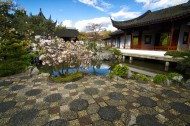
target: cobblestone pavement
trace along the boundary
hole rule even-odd
[[[91,76],[86,76],[80,80],[75,82],[60,84],[62,83],[51,83],[39,75],[32,78],[22,74],[4,78],[0,78],[0,125],[5,126],[68,126],[66,125],[75,126],[82,126],[86,125],[101,126],[154,126],[190,126],[190,91],[182,88],[172,87],[165,87],[153,84],[140,84],[133,80],[110,80],[103,77]]]

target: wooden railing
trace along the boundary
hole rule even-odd
[[[188,47],[186,46],[142,46],[141,48],[137,47],[133,47],[132,49],[145,50],[161,50],[159,51],[163,50],[161,51],[175,50],[188,50]]]
[[[129,46],[125,46],[125,49],[130,49],[145,50],[156,50],[161,51],[176,50],[188,50],[190,49],[186,46],[141,46],[141,48],[140,48],[137,46],[133,46],[132,48]],[[115,47],[115,44],[112,44],[112,47]],[[111,47],[111,44],[109,44],[107,45]],[[124,46],[123,47],[124,49]]]

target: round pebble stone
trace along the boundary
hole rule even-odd
[[[172,108],[182,114],[185,114],[190,115],[190,106],[187,105],[182,103],[174,102],[170,104],[171,108]]]
[[[10,90],[13,91],[21,90],[22,89],[26,87],[25,85],[14,85],[16,86],[12,86]]]
[[[12,84],[14,82],[12,81],[0,81],[0,87],[3,86],[8,86]]]
[[[56,102],[62,99],[62,98],[61,94],[57,93],[53,94],[46,96],[44,100],[47,102],[51,103],[52,102]]]
[[[124,100],[125,98],[123,94],[119,92],[111,92],[107,95],[111,98],[109,99],[118,100]]]
[[[104,85],[106,83],[102,80],[95,80],[94,83],[100,85]]]
[[[167,96],[170,97],[174,98],[172,97],[178,98],[182,97],[180,96],[181,95],[173,91],[169,90],[162,90],[162,93]]]
[[[88,88],[84,89],[85,94],[92,95],[98,94],[99,92],[100,91],[96,88]]]
[[[63,119],[55,119],[57,120],[53,120],[47,123],[45,126],[68,126],[69,124],[67,123],[69,122]]]
[[[17,113],[11,118],[10,117],[10,121],[11,125],[15,126],[28,125],[30,124],[31,120],[32,120],[37,117],[38,111],[37,109],[29,109],[27,110],[23,110]]]
[[[114,84],[113,86],[116,88],[125,88],[128,87],[124,84]]]
[[[79,111],[87,109],[88,105],[89,105],[87,100],[81,99],[78,99],[74,100],[69,104],[70,108],[70,110],[75,111]]]
[[[147,97],[139,97],[135,100],[141,105],[144,106],[153,107],[157,105],[156,101],[153,100]]]
[[[5,102],[1,102],[0,105],[0,113],[5,112],[8,110],[12,109],[12,107],[13,109],[16,104],[16,102],[14,101],[7,101]]]
[[[163,126],[154,116],[146,114],[147,115],[141,115],[137,116],[136,121],[137,125],[142,126]]]
[[[74,89],[78,88],[78,85],[76,84],[69,84],[64,87],[66,89]]]
[[[28,76],[24,76],[20,77],[20,79],[30,79],[32,77]]]
[[[103,120],[108,121],[114,121],[120,119],[121,115],[121,112],[117,110],[118,109],[114,106],[106,106],[101,108],[100,108],[98,112],[99,115]]]
[[[30,96],[35,96],[41,93],[43,91],[40,89],[34,89],[27,91],[25,94],[25,95]]]

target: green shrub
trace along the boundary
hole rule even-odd
[[[110,79],[113,79],[114,75],[114,72],[112,70],[109,74]]]
[[[106,50],[110,50],[111,47],[109,46],[105,46],[104,49]]]
[[[127,76],[126,75],[128,71],[128,69],[129,69],[127,65],[123,65],[122,67],[119,63],[118,66],[117,64],[113,70],[114,73],[118,76],[123,78]]]
[[[178,57],[184,58],[181,63],[182,66],[186,67],[190,67],[190,51],[168,51],[163,55],[169,55],[175,57],[173,58]]]
[[[171,50],[173,51],[168,51],[163,55],[167,55],[175,57],[183,57],[184,56],[184,52],[180,51],[179,51]]]
[[[112,49],[112,52],[116,55],[122,55],[121,51],[117,49]]]
[[[133,79],[137,79],[137,76],[133,71],[132,74],[131,78]]]
[[[0,74],[1,78],[3,76],[7,76],[15,74],[21,72],[27,68],[30,63],[25,61],[26,60],[16,60],[12,59],[14,60],[7,60],[3,62],[0,63]]]
[[[53,76],[49,78],[49,80],[57,83],[66,82],[76,81],[77,80],[83,77],[83,76],[82,72],[77,72],[73,73],[67,76],[61,77],[62,76],[56,77]]]
[[[162,74],[157,74],[157,75],[153,77],[153,82],[157,84],[161,84],[165,82],[167,80],[167,76]]]
[[[137,80],[146,82],[150,80],[149,79],[146,75],[141,74],[137,74],[136,77]]]
[[[172,77],[178,76],[182,76],[182,75],[178,73],[173,72],[168,74],[168,78],[171,80],[174,78]]]

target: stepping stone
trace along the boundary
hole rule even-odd
[[[112,92],[107,95],[111,98],[109,99],[118,100],[124,100],[125,98],[125,97],[122,93],[118,92]]]
[[[190,106],[187,105],[182,103],[180,103],[174,102],[170,104],[171,108],[172,108],[182,114],[186,114],[190,115]]]
[[[147,97],[138,97],[136,100],[137,102],[143,106],[154,107],[157,105],[156,101],[153,100]]]
[[[177,93],[173,91],[169,90],[162,90],[162,93],[167,96],[173,98],[180,98],[181,97],[180,94]]]
[[[139,115],[141,116],[137,116],[136,121],[137,125],[142,126],[163,126],[154,116],[150,115]]]
[[[88,105],[89,105],[87,100],[81,99],[78,99],[74,100],[69,104],[70,108],[70,110],[75,111],[79,111],[87,109]]]
[[[35,96],[41,93],[43,91],[40,89],[34,89],[27,91],[25,94],[25,95],[30,96]]]
[[[13,107],[17,104],[16,103],[15,101],[8,101],[6,102],[1,102],[0,105],[0,113],[5,112],[13,108],[15,108]]]
[[[12,88],[9,90],[14,91],[20,90],[26,87],[25,85],[16,85],[12,87],[10,87]]]
[[[11,119],[10,117],[10,121],[11,125],[16,126],[25,125],[29,125],[31,121],[32,120],[36,118],[38,113],[38,110],[36,109],[31,109],[27,110],[23,110],[14,115]]]
[[[125,88],[128,87],[124,84],[114,84],[113,86],[116,88]]]
[[[64,87],[66,89],[74,89],[78,88],[78,85],[76,84],[69,84]]]
[[[106,83],[102,80],[97,80],[95,81],[94,82],[94,83],[100,85],[104,85]]]
[[[12,84],[14,82],[12,81],[0,81],[0,87],[3,86],[8,86]]]
[[[107,107],[103,107],[99,109],[98,113],[101,118],[106,121],[114,121],[120,119],[121,116],[121,112],[117,110],[118,109],[114,106],[105,106]]]
[[[69,124],[67,123],[69,122],[63,119],[55,119],[57,120],[53,120],[49,122],[46,124],[44,125],[47,126],[68,126]]]
[[[52,102],[56,102],[62,99],[62,98],[61,94],[57,93],[53,94],[46,96],[44,100],[47,102],[51,103]]]
[[[99,90],[96,88],[88,88],[84,89],[85,94],[90,95],[94,95],[99,93]]]

